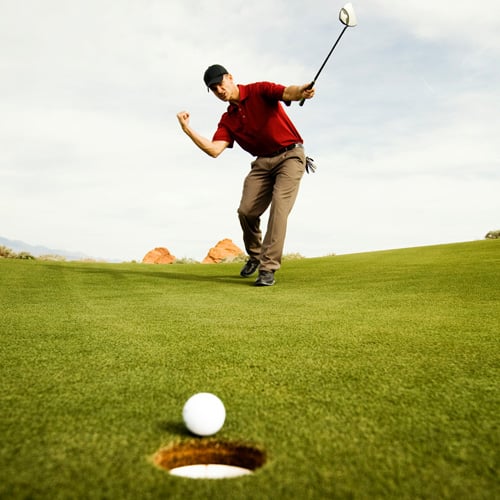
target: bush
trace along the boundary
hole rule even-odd
[[[283,255],[282,259],[283,261],[298,260],[306,258],[299,253],[291,253]]]
[[[220,263],[241,263],[246,262],[247,258],[246,254],[242,253],[241,254],[227,257],[221,260]]]
[[[9,248],[4,246],[0,246],[0,258],[15,258],[15,253]]]
[[[52,254],[44,254],[42,255],[38,256],[39,260],[48,261],[65,261],[66,259],[64,256]]]
[[[496,231],[491,231],[486,234],[485,239],[496,239],[500,238],[500,230],[494,230]]]
[[[19,259],[28,260],[35,260],[35,257],[29,253],[23,251],[16,255],[15,258]]]
[[[29,253],[24,251],[19,253],[15,253],[12,249],[9,248],[4,246],[0,246],[0,258],[20,259],[27,260],[35,260],[35,257]]]
[[[198,264],[199,262],[195,260],[190,258],[184,257],[185,258],[176,259],[174,262],[174,264]]]

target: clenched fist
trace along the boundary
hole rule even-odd
[[[184,129],[189,126],[189,122],[190,114],[186,111],[182,111],[177,114],[177,116],[178,120],[182,128]]]

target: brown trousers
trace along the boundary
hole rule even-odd
[[[259,157],[251,163],[251,169],[244,182],[242,197],[238,211],[239,218],[243,233],[244,244],[249,257],[260,262],[260,270],[275,271],[280,268],[286,233],[288,216],[292,209],[298,193],[300,182],[305,170],[305,156],[304,149],[299,147],[274,157]],[[267,229],[263,242],[260,226],[261,217],[270,205],[270,211]]]

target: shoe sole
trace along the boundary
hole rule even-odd
[[[240,271],[240,276],[244,278],[250,277],[251,276],[255,274],[256,270],[250,273],[241,273]]]
[[[261,287],[269,286],[273,286],[275,284],[275,280],[274,279],[272,283],[256,282],[255,281],[254,286]]]

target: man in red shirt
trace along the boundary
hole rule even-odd
[[[306,158],[303,147],[303,140],[280,103],[313,98],[314,89],[309,89],[310,83],[299,86],[285,86],[268,82],[260,82],[247,85],[236,84],[226,69],[219,65],[212,65],[205,71],[204,78],[205,85],[221,100],[230,104],[222,116],[212,140],[203,137],[190,127],[190,115],[185,110],[176,114],[182,129],[201,150],[214,158],[236,143],[255,158],[251,165],[251,169],[245,180],[238,214],[243,233],[243,239],[249,258],[240,273],[241,277],[248,277],[260,270],[255,286],[269,286],[275,284],[274,273],[280,268],[286,232],[288,216],[294,204],[306,164]],[[260,217],[270,205],[270,211],[267,229],[264,239],[260,228]]]

